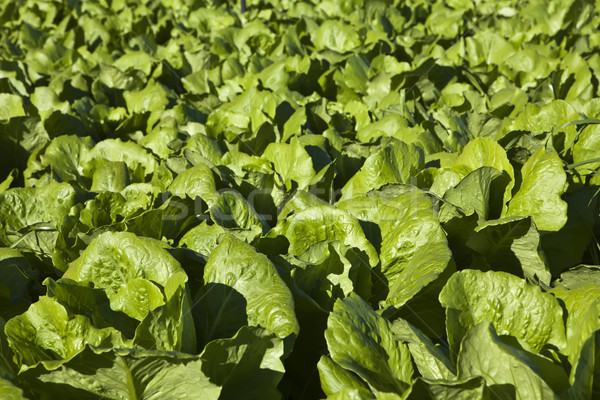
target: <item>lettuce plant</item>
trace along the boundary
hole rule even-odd
[[[600,266],[598,188],[600,184],[600,40],[597,4],[582,0],[451,0],[266,0],[250,2],[195,0],[15,0],[0,6],[0,399],[477,399],[595,399],[600,397]]]

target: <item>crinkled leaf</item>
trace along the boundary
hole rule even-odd
[[[327,49],[343,53],[350,51],[361,45],[361,41],[359,35],[353,27],[337,20],[327,20],[313,33],[312,40],[317,50],[322,50]]]
[[[491,392],[495,392],[494,385],[499,385],[501,391],[503,385],[509,385],[516,395],[516,399],[522,400],[529,399],[558,399],[560,392],[567,387],[568,381],[564,370],[549,359],[530,353],[518,347],[518,343],[512,343],[499,337],[491,324],[487,322],[481,322],[472,327],[468,332],[461,346],[458,362],[459,379],[480,376],[484,377]]]
[[[440,294],[440,302],[446,308],[448,341],[452,350],[457,352],[461,342],[471,327],[480,322],[485,321],[491,322],[499,333],[511,335],[521,340],[534,351],[540,351],[547,343],[563,349],[565,345],[565,333],[562,307],[552,295],[542,292],[539,287],[529,285],[525,280],[504,272],[467,270],[454,273]]]
[[[108,161],[95,169],[92,176],[92,184],[90,190],[94,192],[113,192],[118,193],[124,190],[130,183],[130,177],[127,165],[122,161]]]
[[[268,226],[265,220],[243,196],[237,192],[224,192],[219,197],[211,208],[210,213],[212,220],[224,228],[239,228],[254,231],[259,234],[267,231]]]
[[[74,135],[64,135],[54,138],[49,144],[41,158],[43,164],[51,167],[52,173],[56,176],[58,181],[71,182],[79,182],[83,173],[83,169],[81,164],[94,143],[89,137],[82,138]]]
[[[5,326],[5,331],[10,345],[15,354],[15,360],[23,371],[35,366],[41,362],[48,368],[56,368],[65,360],[69,359],[81,352],[87,344],[106,347],[123,347],[125,343],[120,333],[114,329],[110,328],[96,329],[85,316],[77,315],[70,315],[64,307],[54,299],[43,296],[24,313],[8,321]]]
[[[445,272],[452,270],[451,255],[445,236],[437,217],[432,198],[416,188],[409,186],[390,186],[380,191],[374,191],[365,196],[339,203],[339,207],[350,212],[354,217],[371,224],[370,238],[374,245],[380,248],[381,271],[386,278],[389,289],[385,303],[390,306],[401,307]]]
[[[490,167],[508,175],[510,179],[506,187],[503,197],[503,204],[507,203],[511,196],[511,191],[514,185],[514,170],[508,159],[505,150],[495,141],[489,138],[483,137],[478,137],[468,142],[452,167],[452,170],[456,172],[461,176],[465,176],[481,167]],[[503,209],[504,212],[506,206]]]
[[[355,373],[365,381],[372,389],[384,392],[400,394],[404,393],[412,381],[413,370],[410,353],[406,344],[395,341],[391,325],[387,320],[376,314],[366,302],[354,294],[343,300],[339,299],[335,304],[333,312],[329,316],[325,335],[332,360],[342,367]]]
[[[178,196],[182,198],[189,197],[194,200],[197,196],[206,202],[211,206],[218,198],[218,194],[216,190],[215,180],[212,172],[209,167],[203,164],[199,164],[186,170],[181,174],[177,176],[169,186],[167,190],[175,196]]]
[[[173,352],[124,350],[93,349],[88,347],[81,353],[66,363],[59,369],[48,371],[40,367],[28,371],[20,376],[20,380],[34,393],[69,400],[83,400],[103,398],[112,400],[123,399],[138,399],[147,400],[156,399],[173,400],[188,397],[191,393],[199,398],[218,400],[221,388],[212,383],[202,371],[202,362],[196,357]]]
[[[293,255],[299,255],[306,251],[310,246],[321,241],[336,240],[365,252],[371,265],[377,264],[378,257],[375,248],[366,238],[363,230],[358,220],[347,211],[327,206],[320,206],[307,209],[282,220],[268,235],[281,235],[286,237],[290,244],[289,253]]]
[[[245,326],[240,329],[235,336],[229,339],[218,339],[209,343],[200,356],[202,372],[209,377],[211,382],[222,387],[220,398],[271,399],[279,399],[280,395],[277,386],[285,371],[284,366],[281,360],[284,354],[284,344],[282,340],[272,335],[267,334],[264,329]]]
[[[157,163],[153,156],[146,150],[135,142],[124,142],[118,139],[105,139],[94,146],[87,154],[85,158],[82,162],[84,168],[83,172],[88,176],[97,168],[108,162],[123,162],[127,165],[131,179],[135,182],[145,182],[148,175],[153,173],[157,168]]]
[[[141,113],[149,111],[159,111],[165,109],[169,103],[169,93],[161,84],[151,80],[144,89],[137,91],[128,91],[124,92],[124,96],[128,109],[130,113]]]
[[[290,144],[280,143],[270,143],[265,150],[262,156],[265,159],[273,163],[274,170],[281,175],[288,188],[292,188],[292,181],[297,182],[299,189],[305,189],[310,183],[315,174],[311,158],[303,146],[298,141],[294,141]]]
[[[178,261],[171,256],[166,250],[155,245],[149,241],[136,237],[133,233],[117,232],[106,232],[94,239],[76,261],[69,268],[64,276],[73,280],[86,283],[91,282],[97,287],[103,289],[110,300],[113,309],[122,311],[134,318],[141,320],[151,310],[163,304],[165,300],[158,285],[165,286],[172,275],[183,271]]]
[[[18,188],[10,189],[5,192],[0,194],[0,221],[7,230],[16,231],[28,226],[39,223],[52,221],[57,223],[61,223],[64,217],[75,202],[75,191],[69,184],[53,182],[47,185],[37,188]]]
[[[87,317],[95,327],[100,328],[113,327],[122,332],[125,337],[133,337],[136,325],[140,322],[132,318],[121,312],[112,310],[110,306],[110,301],[103,290],[95,288],[91,283],[83,283],[64,278],[55,281],[50,278],[46,278],[43,283],[46,287],[47,292],[47,296],[53,298],[72,314],[78,314]]]
[[[190,300],[187,293],[184,289],[187,276],[181,272],[174,275],[167,284],[167,289],[171,286],[175,287],[175,293],[171,294],[169,300],[163,305],[152,309],[145,317],[137,328],[134,339],[135,344],[147,349],[154,349],[166,351],[182,351],[188,353],[194,354],[196,349],[194,324],[190,314]]]
[[[452,380],[456,378],[456,369],[449,357],[440,346],[434,345],[429,337],[406,321],[400,318],[393,322],[392,329],[395,339],[406,344],[410,351],[414,362],[419,372],[423,378],[434,380]]]
[[[560,198],[565,191],[566,181],[566,175],[563,169],[563,163],[557,154],[546,152],[542,147],[532,155],[522,167],[522,182],[518,191],[511,200],[505,215],[510,216],[531,216],[539,229],[545,231],[559,231],[567,221],[567,203]]]
[[[414,144],[408,145],[403,142],[395,141],[389,145],[367,158],[363,166],[346,184],[342,189],[343,194],[341,200],[346,200],[363,195],[372,190],[378,189],[386,184],[395,183],[401,183],[412,184],[411,179],[423,168],[424,160],[424,155],[422,149]]]
[[[320,378],[321,386],[325,394],[328,396],[334,395],[343,389],[353,389],[358,391],[363,399],[372,397],[372,394],[364,381],[353,372],[343,368],[338,364],[333,361],[329,356],[322,356],[317,364]]]
[[[0,120],[7,120],[11,118],[18,117],[26,115],[25,111],[23,107],[23,102],[21,97],[17,95],[5,93],[0,93],[0,110],[2,110],[0,113]]]
[[[551,275],[546,264],[546,259],[541,247],[540,236],[531,217],[507,217],[496,220],[487,221],[476,227],[473,233],[467,240],[467,246],[483,256],[482,260],[476,259],[477,263],[483,263],[492,270],[509,272],[513,274],[534,280],[538,279],[546,284],[550,283]],[[476,265],[481,269],[485,265]]]
[[[278,274],[274,266],[265,255],[256,252],[254,248],[231,236],[226,236],[211,254],[205,267],[204,279],[205,284],[214,283],[229,286],[244,297],[246,301],[246,309],[249,324],[255,326],[259,325],[281,338],[285,338],[291,335],[297,335],[299,329],[298,324],[294,311],[294,300],[289,290]],[[214,307],[221,308],[222,312],[227,313],[226,303],[213,303]],[[217,325],[222,322],[217,318],[210,322]]]
[[[445,192],[443,199],[456,206],[466,215],[476,212],[479,217],[485,220],[499,216],[503,206],[501,201],[508,179],[508,175],[504,175],[499,171],[491,167],[482,167],[471,172],[456,185]]]

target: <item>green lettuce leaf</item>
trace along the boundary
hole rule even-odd
[[[180,351],[192,354],[196,353],[196,335],[193,320],[191,314],[191,303],[188,292],[184,289],[187,277],[184,273],[180,272],[171,277],[167,284],[166,291],[175,291],[167,294],[168,299],[166,303],[151,310],[136,328],[134,340],[134,344],[143,348],[167,351]]]
[[[387,320],[376,314],[366,302],[356,295],[352,294],[344,300],[340,299],[336,301],[333,312],[329,316],[325,335],[331,359],[342,367],[357,374],[374,390],[389,393],[403,394],[412,382],[413,370],[410,352],[406,344],[395,340],[391,325]]]
[[[218,197],[214,176],[210,168],[203,164],[199,164],[186,170],[181,174],[178,175],[168,187],[168,191],[172,193],[172,195],[183,198],[187,197],[194,199],[198,196],[208,204],[213,205],[217,201]]]
[[[452,167],[452,171],[456,172],[461,179],[479,168],[486,167],[494,168],[503,174],[506,173],[510,179],[505,189],[503,197],[503,206],[502,211],[505,212],[506,208],[506,204],[511,197],[511,192],[514,185],[514,170],[508,158],[504,149],[495,141],[489,138],[483,137],[478,137],[468,142],[459,156],[455,161]],[[441,195],[444,195],[445,190],[442,190]]]
[[[368,195],[339,203],[339,208],[348,211],[360,220],[370,223],[370,238],[374,245],[380,248],[381,271],[386,280],[386,285],[389,289],[384,305],[399,308],[421,295],[435,299],[448,276],[454,269],[450,250],[439,222],[432,198],[424,192],[414,187],[406,185],[391,185],[379,191],[371,191]],[[414,301],[418,308],[419,301]]]
[[[160,111],[166,108],[170,102],[170,94],[161,83],[150,80],[144,89],[137,91],[128,91],[124,92],[123,96],[126,102],[127,108],[130,113],[142,113],[150,111]]]
[[[458,380],[430,380],[421,378],[417,378],[411,388],[410,392],[406,398],[407,400],[426,399],[436,400],[441,399],[472,400],[483,400],[504,399],[502,391],[496,390],[491,390],[487,387],[484,379],[480,377],[474,377]]]
[[[66,267],[58,260],[60,251],[57,247],[59,236],[58,228],[62,225],[69,211],[76,201],[76,193],[72,186],[66,183],[58,183],[53,181],[47,185],[39,187],[31,187],[10,189],[0,194],[0,224],[3,228],[0,234],[0,239],[4,246],[18,248],[31,260],[32,258],[40,260],[44,270],[54,272],[54,268],[61,270]]]
[[[395,340],[406,344],[410,351],[414,363],[422,377],[426,379],[437,380],[446,380],[450,381],[456,379],[456,369],[449,357],[444,351],[442,347],[434,345],[429,337],[406,321],[400,318],[393,322],[392,327]]]
[[[372,190],[376,190],[386,184],[395,183],[399,183],[412,184],[417,173],[423,168],[424,162],[424,155],[422,149],[414,144],[408,145],[403,142],[398,141],[394,141],[366,159],[365,163],[362,167],[346,184],[342,189],[342,201],[363,195]]]
[[[492,393],[503,399],[502,392],[509,388],[513,393],[514,398],[521,400],[530,399],[559,399],[560,393],[568,387],[568,379],[563,369],[549,359],[527,352],[520,348],[516,342],[512,346],[510,341],[499,337],[491,324],[487,322],[482,322],[473,326],[468,332],[462,344],[458,360],[459,379],[480,376],[484,378]],[[486,354],[485,358],[480,356]]]
[[[131,338],[134,336],[135,329],[139,322],[132,318],[122,312],[111,310],[110,301],[105,293],[102,289],[94,288],[91,283],[87,283],[77,282],[66,278],[62,278],[56,281],[50,278],[46,278],[43,283],[46,287],[46,295],[54,299],[63,306],[70,313],[84,316],[88,318],[94,327],[99,328],[103,328],[112,327],[120,331],[124,337]]]
[[[17,95],[5,93],[0,93],[0,104],[2,104],[2,111],[0,114],[0,120],[7,120],[11,118],[18,117],[26,115],[25,111],[23,107],[23,102],[21,97]]]
[[[248,324],[252,326],[260,326],[281,338],[285,338],[291,335],[297,335],[299,331],[298,323],[294,311],[294,300],[288,288],[278,274],[276,268],[265,255],[259,253],[251,246],[231,236],[225,236],[218,246],[212,252],[205,267],[204,281],[208,291],[214,284],[227,286],[231,288],[230,293],[220,298],[212,296],[213,301],[208,304],[213,309],[209,314],[198,316],[207,322],[203,325],[203,330],[208,339],[214,338],[210,332],[218,332],[222,329],[220,325],[232,320],[228,313],[243,311],[238,309],[245,299],[245,308]]]
[[[566,334],[567,344],[564,352],[568,357],[572,366],[570,378],[571,388],[571,394],[583,398],[592,398],[593,394],[598,388],[599,384],[598,379],[600,375],[600,364],[598,360],[598,331],[600,327],[600,289],[597,284],[598,280],[597,271],[590,268],[580,267],[562,275],[561,281],[554,283],[561,285],[552,289],[552,293],[563,302],[567,313],[566,326]]]
[[[367,298],[371,295],[372,270],[367,260],[363,259],[353,248],[344,245],[337,241],[327,241],[317,243],[301,254],[295,262],[299,264],[290,273],[295,289],[300,290],[303,294],[308,296],[323,309],[329,311],[333,308],[334,301],[338,298],[343,298],[354,292]]]
[[[476,227],[473,233],[466,242],[467,246],[482,256],[474,261],[474,267],[482,268],[486,267],[495,271],[506,271],[519,276],[549,284],[551,279],[551,274],[546,264],[546,257],[541,247],[540,236],[531,217],[507,217],[486,222]]]
[[[529,285],[526,281],[508,273],[491,271],[487,272],[472,270],[464,270],[454,274],[440,293],[440,302],[446,309],[448,341],[452,350],[456,355],[461,342],[471,327],[483,321],[491,322],[498,334],[515,336],[533,351],[538,352],[547,344],[555,346],[559,349],[564,349],[566,343],[562,309],[559,303],[551,294],[542,292],[539,287]]]
[[[332,396],[339,392],[343,389],[348,390],[356,390],[360,393],[360,398],[375,398],[364,381],[354,373],[342,367],[327,356],[322,356],[317,365],[318,367],[322,389],[327,396]]]
[[[229,191],[221,194],[210,209],[210,214],[213,221],[224,228],[229,229],[238,229],[247,231],[247,241],[251,241],[257,236],[268,231],[268,226],[265,220],[243,196],[237,192]],[[234,231],[233,235],[242,236],[242,232]]]
[[[373,246],[367,239],[358,220],[347,211],[327,206],[320,206],[307,209],[280,221],[276,227],[269,232],[269,236],[284,236],[289,242],[289,254],[294,255],[300,255],[313,245],[321,241],[336,240],[362,251],[365,253],[371,266],[376,265],[378,259],[377,252]]]
[[[179,399],[187,397],[192,393],[196,396],[208,399],[218,399],[222,388],[212,383],[202,371],[202,364],[199,358],[179,353],[154,351],[138,351],[130,349],[113,350],[87,347],[84,351],[67,362],[59,369],[47,371],[41,367],[31,369],[20,375],[19,379],[29,390],[37,395],[43,395],[70,400],[103,398],[108,399]]]
[[[8,380],[0,377],[0,395],[3,399],[10,400],[24,400],[27,398],[23,396],[23,391]]]
[[[5,326],[8,342],[15,354],[15,359],[22,372],[41,363],[47,368],[51,369],[56,368],[63,362],[70,359],[82,351],[87,344],[106,347],[123,347],[126,343],[119,332],[111,328],[98,329],[92,326],[89,319],[81,315],[70,315],[66,309],[53,298],[43,296],[24,313],[8,321]]]
[[[508,174],[504,175],[496,169],[491,167],[482,167],[471,172],[467,175],[457,184],[444,193],[443,199],[457,207],[466,215],[468,215],[474,212],[483,220],[493,219],[500,216],[503,205],[501,201],[508,179]]]
[[[292,141],[292,144],[278,143],[270,143],[267,147],[262,155],[263,158],[273,163],[273,167],[276,172],[280,174],[288,189],[293,187],[292,181],[296,181],[298,189],[305,189],[311,182],[315,174],[313,167],[313,163],[311,158],[303,146],[297,141]]]
[[[121,232],[107,232],[100,235],[89,244],[79,258],[75,260],[63,276],[82,283],[93,283],[95,287],[103,289],[110,300],[111,306],[115,311],[122,311],[135,319],[142,320],[148,312],[165,303],[165,299],[160,288],[166,286],[171,276],[179,272],[184,272],[178,261],[174,258],[164,249],[131,233]]]
[[[539,229],[543,231],[559,231],[567,221],[567,203],[560,198],[565,191],[566,185],[566,175],[563,169],[563,163],[556,153],[549,153],[542,148],[535,152],[522,167],[522,182],[517,193],[512,197],[505,215],[509,216],[531,216]]]
[[[0,248],[0,316],[6,319],[8,319],[25,311],[31,302],[30,287],[34,282],[39,281],[39,271],[34,270],[30,265],[25,257],[17,249],[4,248]]]
[[[81,162],[83,169],[83,174],[87,176],[92,176],[93,172],[107,162],[123,162],[127,165],[130,178],[134,182],[146,182],[147,177],[157,169],[158,164],[154,157],[145,149],[136,143],[131,141],[125,142],[118,139],[107,139],[98,143],[87,153],[85,158]]]
[[[226,234],[226,230],[219,225],[215,224],[209,225],[207,221],[203,221],[198,225],[188,230],[179,241],[179,246],[184,246],[197,252],[205,256],[209,255],[219,243],[221,237]]]
[[[217,339],[208,344],[200,356],[202,372],[209,377],[211,382],[221,386],[221,392],[220,399],[244,398],[249,399],[279,399],[280,395],[277,386],[285,371],[282,359],[284,352],[284,342],[273,335],[267,333],[264,329],[245,326],[240,329],[235,336],[229,339]]]
[[[41,166],[46,167],[50,167],[51,172],[57,181],[62,182],[77,182],[81,184],[85,184],[85,179],[82,177],[83,173],[82,163],[86,158],[88,153],[94,144],[90,137],[81,137],[73,135],[62,135],[55,138],[51,141],[41,157]]]
[[[26,227],[45,222],[54,222],[58,224],[62,223],[64,217],[75,202],[75,191],[69,184],[53,182],[47,185],[37,188],[16,188],[10,189],[0,194],[0,223],[4,226],[5,230],[12,231],[18,231]]]
[[[124,161],[107,161],[95,169],[92,176],[92,184],[90,190],[94,192],[105,192],[105,191],[117,193],[122,192],[131,182],[128,168]]]
[[[317,50],[323,50],[327,49],[342,53],[351,51],[362,44],[359,35],[353,27],[341,21],[333,20],[328,20],[321,24],[316,31],[312,33],[312,40]]]

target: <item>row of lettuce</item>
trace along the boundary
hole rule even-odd
[[[239,14],[237,5],[216,1],[164,0],[39,1],[17,0],[0,8],[0,216],[0,397],[8,399],[278,399],[593,399],[599,393],[600,266],[598,195],[600,160],[600,35],[595,4],[585,1],[396,1],[249,1],[247,13]]]

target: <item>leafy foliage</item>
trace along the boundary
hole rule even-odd
[[[0,396],[4,399],[523,399],[596,399],[600,392],[600,126],[600,10],[595,2],[580,0],[405,0],[250,0],[241,8],[231,0],[15,0],[0,4]]]

